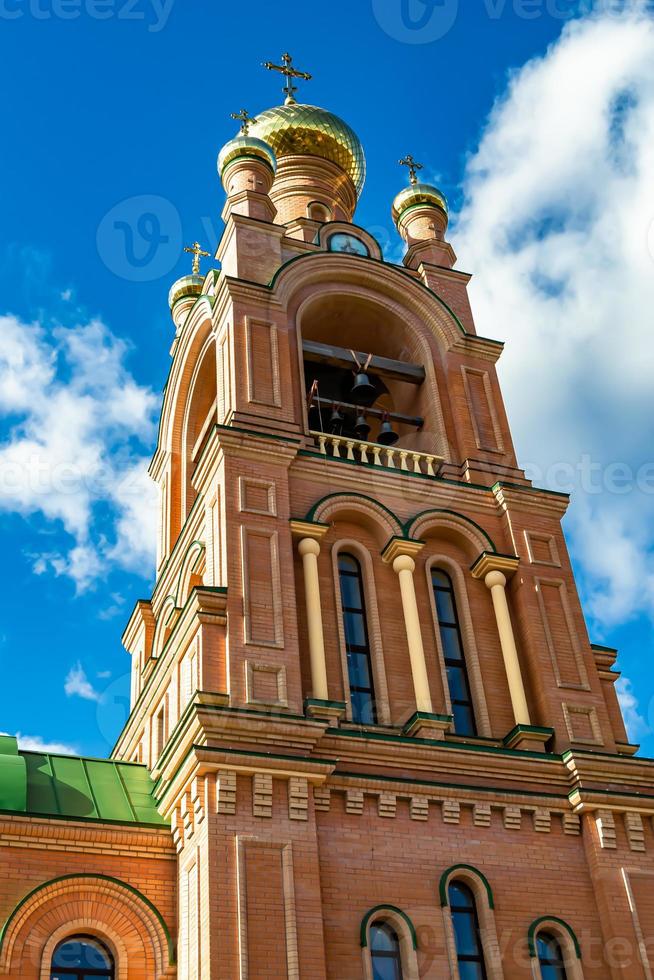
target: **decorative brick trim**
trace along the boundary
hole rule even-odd
[[[288,783],[288,795],[289,819],[308,821],[309,794],[308,787],[308,780],[303,777],[290,776]]]
[[[563,829],[565,834],[577,836],[581,834],[581,821],[579,815],[574,813],[563,813]]]
[[[508,806],[504,808],[503,815],[505,829],[516,830],[521,830],[522,817],[520,808],[515,806]]]
[[[345,808],[347,813],[359,815],[363,814],[364,795],[362,790],[348,789],[346,792],[346,803]]]
[[[427,821],[429,814],[429,802],[427,798],[423,797],[410,797],[410,815],[411,819],[419,821]]]
[[[461,809],[459,801],[449,800],[444,800],[442,804],[442,810],[443,822],[447,824],[459,824],[460,820],[460,811]]]
[[[273,782],[272,775],[265,773],[255,773],[252,778],[253,796],[253,816],[268,818],[272,817],[273,789]]]
[[[615,820],[612,812],[605,809],[596,810],[595,819],[600,845],[602,849],[615,849],[617,845],[616,838]]]
[[[549,833],[551,830],[551,815],[550,811],[544,808],[537,808],[533,814],[533,820],[534,830],[539,833]]]
[[[396,817],[396,811],[397,799],[395,794],[389,793],[381,793],[378,798],[378,813],[379,817],[392,818]]]
[[[482,803],[477,803],[473,805],[473,822],[475,826],[482,827],[489,827],[491,823],[491,808],[490,804]]]
[[[643,852],[646,850],[644,828],[642,819],[639,813],[633,812],[627,812],[624,816],[625,829],[631,850]]]
[[[331,798],[331,792],[329,788],[324,786],[313,786],[314,802],[314,807],[316,811],[327,812],[330,810]]]
[[[225,815],[234,815],[236,812],[236,801],[237,781],[236,772],[227,770],[219,770],[216,774],[216,809],[217,813]]]
[[[195,827],[198,827],[202,822],[206,814],[206,776],[199,776],[192,779],[190,794],[190,799],[193,809],[193,816]]]

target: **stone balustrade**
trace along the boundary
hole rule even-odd
[[[442,457],[433,454],[423,453],[400,447],[383,445],[320,432],[311,432],[322,455],[368,465],[408,472],[434,478],[438,476],[443,461]]]

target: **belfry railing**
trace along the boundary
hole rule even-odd
[[[381,444],[358,440],[322,432],[312,431],[311,433],[321,454],[330,457],[369,466],[373,466],[435,478],[438,476],[444,459],[436,454],[423,453],[400,447],[385,446]]]

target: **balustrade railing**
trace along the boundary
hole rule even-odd
[[[364,465],[375,466],[418,474],[429,477],[437,477],[443,461],[442,457],[434,454],[418,452],[406,448],[383,445],[320,432],[311,432],[321,454],[337,459],[344,459]]]

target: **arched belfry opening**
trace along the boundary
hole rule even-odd
[[[187,516],[197,496],[197,491],[193,485],[193,476],[203,449],[216,421],[217,383],[215,345],[211,342],[206,347],[196,367],[192,381],[184,417],[183,440],[182,448],[183,462],[182,490],[183,494],[183,519]]]
[[[339,292],[326,292],[305,307],[301,317],[302,353],[309,428],[313,432],[422,452],[441,453],[444,441],[432,353],[424,336],[396,312],[364,296]]]

